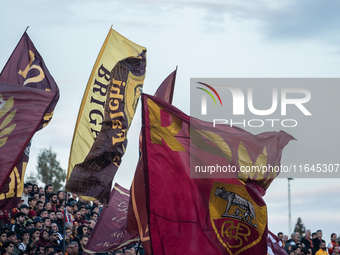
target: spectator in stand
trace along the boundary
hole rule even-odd
[[[40,246],[44,246],[44,247],[48,245],[49,243],[49,233],[46,231],[48,230],[44,230],[44,229],[40,231],[39,240],[38,245]]]
[[[44,188],[40,187],[38,192],[42,194],[44,194],[45,193]]]
[[[32,191],[32,193],[36,193],[34,192],[39,193],[39,189],[37,185],[35,184],[33,184]]]
[[[35,228],[35,226],[33,222],[29,221],[27,221],[26,224],[26,229],[28,230],[34,228]]]
[[[292,247],[294,251],[296,246],[297,248],[300,244],[300,236],[299,232],[296,232],[292,234],[292,241],[291,239],[290,243],[292,246]]]
[[[326,241],[322,239],[322,232],[321,230],[317,230],[316,234],[316,238],[312,239],[315,247],[316,251],[319,251],[320,247],[318,246],[320,246],[320,242],[322,241],[324,242]]]
[[[61,200],[65,200],[65,193],[64,192],[59,190],[57,193],[57,200],[59,204]]]
[[[53,193],[53,186],[50,184],[48,184],[46,185],[44,190],[45,190],[46,201],[49,201],[49,194]]]
[[[34,220],[35,228],[41,230],[42,228],[42,221],[41,217],[36,217]]]
[[[332,233],[331,236],[331,241],[328,245],[328,253],[331,254],[333,253],[333,246],[338,245],[337,240],[337,235],[334,233]]]
[[[65,255],[76,255],[75,250],[75,246],[76,242],[70,242],[66,244],[65,253]]]
[[[64,205],[62,204],[58,204],[56,207],[56,212],[61,211],[59,212],[64,212]]]
[[[56,219],[56,215],[55,211],[51,210],[49,212],[48,210],[48,215],[50,216],[48,216],[51,220],[51,222],[54,222]]]
[[[63,230],[64,222],[64,216],[62,212],[61,211],[57,211],[56,214],[56,220],[53,222],[57,224],[57,225],[60,233],[64,232],[61,230]]]
[[[65,228],[65,240],[67,243],[72,241],[72,236],[71,238],[72,234],[72,230],[69,228]]]
[[[333,247],[333,251],[332,255],[339,255],[339,245],[334,245]]]
[[[44,203],[43,202],[39,200],[38,202],[37,200],[36,210],[36,212],[39,216],[40,211],[43,209],[43,205]]]
[[[305,233],[305,238],[304,236],[301,240],[301,243],[305,245],[303,246],[308,249],[307,250],[310,248],[312,249],[312,253],[315,254],[316,250],[315,249],[314,244],[311,238],[311,232],[308,228]]]
[[[85,207],[85,220],[89,221],[91,219],[90,216],[91,210],[91,206],[87,204]]]
[[[44,207],[44,209],[48,211],[48,210],[52,210],[52,203],[50,201],[46,201],[48,202],[45,202]]]
[[[100,215],[99,211],[100,211],[98,206],[94,205],[93,207],[92,205],[92,212],[94,212],[98,214],[99,215]]]
[[[21,212],[20,212],[15,215],[15,217],[16,223],[13,225],[12,230],[13,231],[19,235],[20,235],[21,232],[26,229],[24,226],[26,214]]]
[[[81,216],[81,212],[79,211],[74,211],[73,215],[74,219],[73,225],[74,224],[75,225],[82,225],[83,223],[82,217]]]
[[[73,225],[74,218],[72,214],[72,205],[70,203],[66,203],[66,222],[71,222]]]
[[[97,221],[99,216],[99,214],[95,212],[92,212],[90,218],[92,220]]]
[[[20,251],[17,246],[18,239],[17,238],[17,234],[13,231],[9,231],[7,234],[7,241],[13,242],[14,246],[14,251],[13,255],[17,255],[21,252]]]
[[[79,207],[79,209],[81,216],[82,220],[87,220],[85,218],[86,210],[84,206],[80,206],[82,207]]]
[[[44,255],[45,254],[46,255],[50,255],[48,254],[54,255],[55,254],[55,250],[53,246],[51,245],[53,244],[49,244],[49,245],[45,247]]]
[[[7,233],[5,231],[1,231],[0,234],[0,247],[2,247],[3,243],[5,243],[7,240]]]
[[[49,233],[51,230],[51,222],[50,218],[46,217],[42,219],[43,227],[43,229],[47,231]]]
[[[29,237],[30,239],[29,231],[27,230],[23,230],[25,231],[22,231],[20,235],[22,239],[22,241],[19,245],[18,247],[20,249],[18,250],[25,251],[29,242]]]
[[[280,232],[277,234],[279,240],[282,242],[282,245],[284,248],[285,244],[283,240],[283,234],[284,233]]]
[[[84,250],[89,238],[88,237],[87,235],[84,235],[80,236],[79,246],[80,244],[79,250],[79,252],[81,255]]]
[[[21,200],[23,200],[23,204],[29,205],[28,204],[29,192],[29,189],[28,184],[24,184],[24,188]]]
[[[90,232],[91,234],[94,228],[95,228],[96,222],[94,220],[90,220],[89,223],[88,228]]]
[[[326,250],[326,245],[325,241],[321,240],[319,244],[319,249],[316,253],[316,255],[328,255],[327,251]],[[318,235],[318,232],[317,233]]]
[[[58,248],[62,248],[59,240],[59,236],[57,232],[52,230],[52,232],[51,230],[49,234],[50,238],[50,242],[52,245],[54,249],[54,250]]]
[[[33,197],[30,197],[28,200],[28,204],[31,210],[35,210],[36,209],[37,201],[38,201],[37,198]]]
[[[32,249],[33,250],[38,247],[39,236],[40,232],[39,229],[31,229],[30,231],[30,235],[29,242],[26,249],[29,253]]]
[[[58,204],[57,195],[58,194],[52,193],[50,195],[50,201],[52,205],[52,210],[56,211],[56,205]]]
[[[40,193],[39,196],[39,201],[43,202],[44,205],[46,201],[46,195],[44,193]]]
[[[16,247],[15,243],[11,242],[12,241],[8,241],[3,244],[3,248],[5,252],[4,254],[9,255],[14,255],[15,253],[15,247]]]
[[[46,209],[42,209],[41,211],[40,209],[39,216],[42,218],[48,217],[48,211]]]

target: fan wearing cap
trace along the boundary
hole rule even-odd
[[[41,217],[37,216],[34,220],[35,228],[41,230],[42,228],[42,221]]]
[[[40,230],[36,228],[34,228],[29,230],[30,234],[29,242],[27,248],[25,249],[29,252],[35,248],[39,247],[38,246],[39,236],[40,234]]]
[[[18,234],[19,236],[20,234],[23,230],[27,230],[26,229],[24,226],[26,215],[25,213],[21,212],[20,212],[15,215],[15,222],[17,222],[13,225],[12,230]]]
[[[20,251],[17,246],[17,240],[18,242],[17,235],[14,231],[9,231],[7,234],[7,241],[13,242],[14,246],[14,251],[13,255],[17,255],[21,252]],[[3,246],[4,248],[4,245]]]
[[[32,222],[34,221],[27,216],[29,214],[30,210],[30,209],[27,205],[23,204],[22,206],[21,204],[20,211],[20,212],[25,214],[25,220],[23,225],[26,227],[26,223],[29,221]]]
[[[61,244],[60,244],[58,232],[52,230],[52,231],[49,232],[50,240],[50,242],[54,248],[55,249],[60,248],[58,249],[62,248]]]

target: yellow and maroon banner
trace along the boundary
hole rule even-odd
[[[110,82],[106,99],[104,101],[104,110],[101,128],[88,154],[82,163],[76,164],[70,176],[66,185],[66,190],[86,197],[84,199],[91,200],[96,199],[100,200],[103,204],[108,204],[112,185],[112,181],[121,162],[127,146],[127,134],[136,110],[145,76],[145,69],[146,65],[145,50],[139,56],[125,58],[117,63],[110,73]]]
[[[136,56],[146,49],[146,48],[134,43],[121,35],[111,28],[102,47],[95,63],[89,79],[87,85],[79,111],[70,152],[67,179],[68,181],[75,165],[84,161],[100,131],[104,120],[104,110],[110,79],[110,72],[114,67],[118,61],[131,56]]]

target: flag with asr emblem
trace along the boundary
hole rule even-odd
[[[241,165],[255,165],[259,156],[266,165],[280,163],[282,150],[293,137],[282,131],[278,132],[268,132],[257,135],[253,135],[239,128],[233,128],[229,126],[214,128],[211,123],[204,122],[187,116],[176,108],[155,97],[143,94],[142,99],[143,126],[142,133],[143,138],[142,147],[146,193],[146,199],[152,250],[153,254],[241,254],[266,254],[268,233],[267,224],[267,209],[260,192],[258,182],[267,180],[269,176],[250,176],[245,180],[244,176],[238,179],[239,170]],[[205,178],[205,173],[194,172],[197,166],[208,166],[213,164],[223,166],[236,166],[237,172],[233,173],[234,178]]]

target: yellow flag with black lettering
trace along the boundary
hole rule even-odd
[[[145,56],[146,49],[130,41],[111,29],[100,52],[90,77],[80,108],[76,125],[70,154],[66,189],[71,192],[77,193],[87,200],[93,200],[97,199],[104,203],[108,202],[111,189],[111,185],[114,175],[117,170],[126,147],[126,135],[136,109],[140,93],[140,89],[143,85],[145,74],[146,59]],[[107,171],[111,166],[114,170]]]

